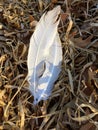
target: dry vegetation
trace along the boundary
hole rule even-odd
[[[0,0],[0,130],[98,130],[98,67],[98,0],[38,0]],[[59,27],[59,32],[62,43],[63,55],[62,70],[59,77],[54,86],[53,92],[50,97],[47,101],[42,101],[36,106],[33,105],[33,97],[28,90],[28,83],[26,79],[27,73],[27,55],[29,44],[30,37],[34,31],[35,26],[44,12],[53,9],[56,5],[61,5],[62,10],[61,15],[61,21]]]

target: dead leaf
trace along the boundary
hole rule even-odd
[[[31,15],[29,15],[29,18],[30,22],[34,21],[35,20],[33,16]]]
[[[61,19],[64,23],[65,22],[68,16],[69,15],[65,13],[61,13]]]
[[[83,41],[82,37],[77,37],[79,38],[72,37],[71,39],[74,44],[74,45],[78,46],[82,48],[84,48],[90,44],[91,42],[92,37],[93,39],[93,35],[90,36],[84,40]]]
[[[55,4],[56,2],[57,4],[58,0],[51,0],[51,2]]]
[[[93,123],[88,122],[88,124],[87,122],[84,126],[83,124],[79,130],[95,130],[96,127],[95,126]]]
[[[85,88],[83,92],[88,96],[90,96],[95,89],[95,86],[96,86],[97,82],[96,83],[97,79],[96,79],[98,76],[97,76],[96,69],[98,68],[96,66],[95,64],[92,64],[90,67],[86,68],[86,70],[84,72],[82,76],[83,79],[82,82],[85,87]],[[96,76],[97,76],[97,77]],[[96,78],[95,77],[96,77]],[[97,86],[98,86],[98,85]]]

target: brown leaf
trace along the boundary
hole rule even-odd
[[[80,126],[82,127],[78,130],[95,130],[96,127],[95,126],[93,123],[88,122],[87,124]]]
[[[57,0],[51,0],[52,3],[57,3],[59,1]]]
[[[87,95],[90,96],[91,94],[95,89],[95,87],[97,83],[96,81],[97,77],[97,73],[96,72],[97,68],[95,64],[93,64],[85,70],[82,76],[83,76],[82,84],[83,83],[85,87],[85,88],[83,92]]]
[[[65,22],[68,16],[69,15],[65,13],[61,13],[61,19],[64,23]]]
[[[78,46],[82,48],[84,48],[88,45],[90,44],[91,40],[93,37],[93,35],[89,36],[87,39],[83,40],[82,37],[77,38],[73,38],[72,36],[71,40],[73,41],[74,45]]]
[[[35,20],[33,16],[31,15],[29,15],[29,18],[30,22],[34,21]]]

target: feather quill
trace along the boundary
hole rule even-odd
[[[28,54],[27,62],[28,68],[28,79],[29,85],[30,83],[29,89],[34,97],[34,104],[36,104],[41,100],[45,100],[50,96],[54,83],[57,79],[60,72],[61,68],[60,68],[62,60],[62,49],[60,39],[58,34],[57,29],[59,22],[60,6],[57,6],[57,7],[50,11],[46,13],[44,13],[37,25],[35,30],[32,36],[31,36],[29,49]]]

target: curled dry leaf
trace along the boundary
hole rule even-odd
[[[93,64],[85,70],[82,76],[83,78],[82,82],[85,87],[84,91],[83,91],[86,95],[90,96],[93,92],[94,91],[96,90],[95,86],[96,88],[98,85],[98,84],[97,80],[98,76],[96,72],[97,66],[94,64]]]
[[[84,48],[88,46],[91,42],[91,40],[93,37],[93,35],[89,36],[87,39],[83,40],[82,37],[77,38],[73,37],[71,39],[74,44],[74,45]]]

